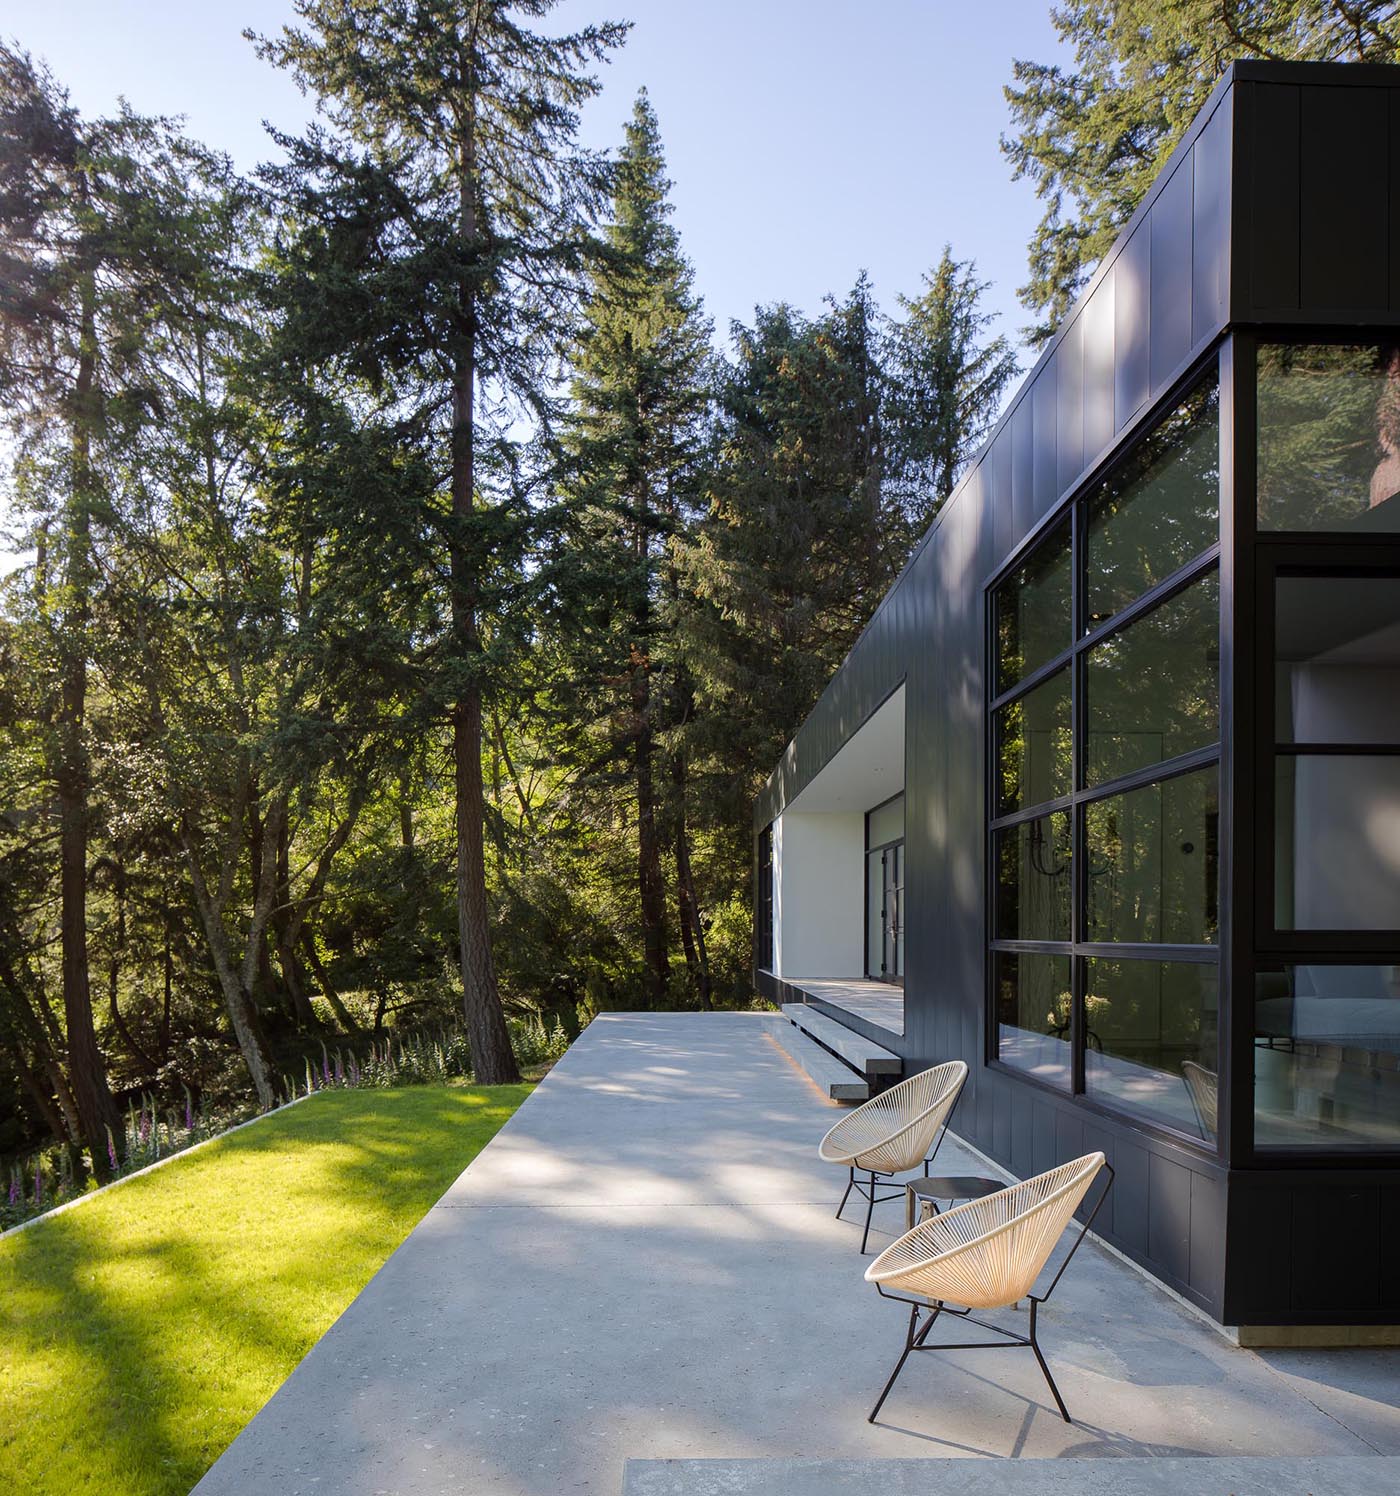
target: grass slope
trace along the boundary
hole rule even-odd
[[[183,1496],[269,1397],[425,1212],[528,1094],[529,1087],[436,1087],[382,1091],[328,1091],[0,1243],[0,1491],[49,1496]]]

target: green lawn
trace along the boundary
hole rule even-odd
[[[84,1492],[116,1496],[183,1496],[292,1370],[445,1188],[503,1124],[531,1089],[419,1086],[391,1091],[328,1091],[0,1243],[0,1491],[55,1496]]]

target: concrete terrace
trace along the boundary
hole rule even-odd
[[[831,1218],[843,1180],[815,1158],[815,1144],[841,1110],[825,1100],[769,1039],[765,1014],[622,1014],[602,1016],[439,1202],[196,1489],[200,1496],[445,1496],[449,1493],[634,1493],[915,1491],[1400,1491],[1400,1435],[1400,1350],[1250,1352],[1236,1348],[1120,1260],[1088,1242],[1043,1317],[1043,1342],[1077,1425],[1062,1424],[1030,1355],[1017,1351],[916,1357],[873,1428],[864,1418],[899,1348],[905,1313],[863,1284],[857,1224]],[[939,1164],[984,1173],[984,1163],[949,1139]],[[1005,1486],[971,1456],[1024,1462]],[[876,1226],[892,1232],[903,1220],[899,1203],[877,1208]],[[1250,1465],[1245,1458],[1309,1460],[1307,1466]]]

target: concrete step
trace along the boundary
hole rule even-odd
[[[864,1102],[870,1096],[869,1086],[864,1078],[790,1023],[776,1016],[768,1029],[774,1039],[794,1061],[832,1100]]]
[[[876,1043],[863,1037],[830,1016],[807,1004],[788,1003],[782,1005],[782,1013],[791,1022],[867,1077],[902,1074],[903,1062],[900,1057]]]
[[[1011,1459],[996,1458],[900,1459],[719,1459],[627,1460],[621,1496],[866,1496],[878,1492],[882,1496],[1304,1496],[1393,1496],[1400,1487],[1400,1456],[1266,1457],[1151,1457],[1119,1456],[1107,1458]]]

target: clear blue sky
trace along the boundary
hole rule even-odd
[[[1012,337],[1025,319],[1014,294],[1025,273],[1025,246],[1040,209],[1028,182],[1013,183],[997,142],[1008,121],[1003,93],[1014,55],[1049,61],[1058,51],[1044,0],[624,0],[563,0],[550,24],[561,30],[606,17],[634,21],[630,40],[603,72],[604,92],[586,110],[583,128],[588,144],[615,146],[638,88],[646,85],[657,111],[674,183],[675,220],[718,333],[761,303],[782,298],[812,312],[828,292],[841,294],[865,268],[887,308],[898,291],[912,294],[946,242],[993,284],[987,303]],[[273,31],[292,16],[288,0],[29,0],[0,9],[0,30],[46,61],[85,114],[108,111],[120,93],[140,112],[183,115],[189,131],[249,169],[271,152],[262,119],[294,131],[311,110],[289,79],[256,59],[241,30]]]

